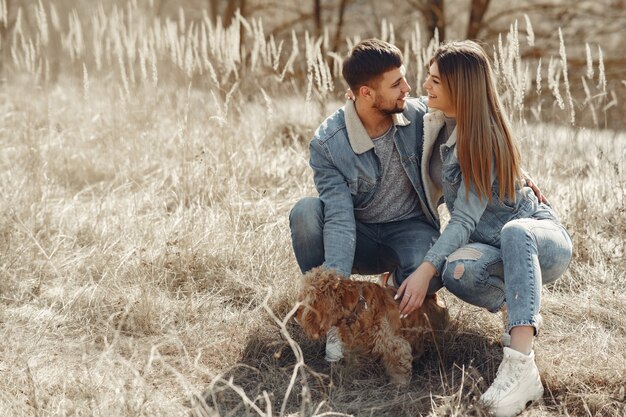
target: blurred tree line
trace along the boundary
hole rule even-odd
[[[368,0],[306,0],[298,2],[286,0],[103,0],[95,4],[92,0],[54,0],[54,6],[59,13],[58,24],[66,27],[75,9],[80,16],[89,16],[97,4],[109,9],[114,5],[123,7],[130,3],[156,18],[177,20],[182,10],[188,20],[199,20],[208,15],[213,23],[228,26],[238,13],[245,18],[261,18],[265,33],[277,40],[289,40],[293,31],[300,34],[306,32],[315,36],[325,35],[330,41],[323,45],[327,52],[332,51],[344,56],[350,43],[359,39],[380,36],[382,30],[391,33],[390,40],[401,47],[407,41],[406,37],[418,29],[423,46],[434,36],[440,41],[452,39],[476,39],[488,45],[497,45],[499,35],[507,33],[516,20],[522,33],[532,22],[532,33],[526,33],[534,38],[534,42],[520,45],[522,57],[531,63],[543,57],[559,56],[559,27],[566,43],[568,68],[572,78],[584,76],[590,55],[597,63],[601,54],[607,80],[613,83],[612,88],[619,95],[626,91],[626,49],[623,44],[626,37],[626,0],[584,0],[580,1],[558,0],[402,0],[390,1]],[[37,33],[37,5],[46,4],[48,0],[0,0],[0,68],[11,59],[9,49],[16,24],[25,32]],[[54,57],[54,48],[60,48],[59,39],[51,39],[48,47]],[[58,72],[59,64],[51,60],[51,78],[55,78]]]
[[[597,44],[603,47],[605,67],[608,76],[626,79],[626,49],[623,44],[626,37],[626,0],[585,0],[581,1],[557,0],[404,0],[390,1],[368,0],[311,0],[296,2],[289,0],[128,0],[136,2],[155,16],[176,18],[181,8],[188,18],[201,17],[206,10],[215,23],[219,20],[227,27],[238,11],[244,17],[262,17],[266,32],[278,39],[290,36],[291,30],[306,31],[318,36],[327,31],[333,41],[329,49],[345,54],[345,38],[365,38],[379,35],[383,19],[392,25],[398,42],[403,41],[402,33],[413,31],[418,23],[425,40],[437,34],[440,41],[451,39],[476,39],[491,43],[497,42],[497,36],[508,31],[511,24],[516,20],[523,22],[526,14],[532,23],[536,40],[534,47],[523,52],[526,57],[538,57],[558,53],[559,41],[556,30],[560,27],[567,43],[569,63],[575,67],[585,65],[585,43]],[[0,0],[0,47],[7,46],[19,9],[22,14],[25,27],[36,25],[35,9],[37,0]],[[89,11],[94,6],[92,0],[54,0],[63,20],[72,9]],[[122,0],[101,1],[105,7],[115,4],[122,6],[128,1]]]
[[[333,41],[329,48],[342,53],[345,38],[365,38],[379,35],[381,28],[383,19],[393,25],[398,42],[404,41],[402,34],[414,30],[416,23],[420,26],[424,39],[431,39],[437,31],[440,41],[451,39],[477,39],[490,43],[495,43],[499,34],[507,32],[511,24],[516,20],[523,22],[526,14],[532,23],[536,40],[535,47],[524,52],[526,56],[538,57],[558,53],[559,43],[557,31],[560,26],[567,44],[570,65],[585,66],[584,43],[599,44],[605,50],[604,59],[607,72],[622,79],[626,79],[626,49],[623,43],[626,38],[626,0],[585,0],[581,1],[559,0],[404,0],[389,1],[369,0],[311,0],[298,2],[280,0],[151,0],[159,14],[175,17],[180,6],[193,13],[200,13],[202,9],[207,9],[214,20],[221,19],[227,26],[238,9],[243,16],[262,17],[267,31],[278,38],[288,36],[291,30],[302,31],[307,30],[318,37],[326,30]]]

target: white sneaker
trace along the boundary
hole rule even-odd
[[[329,362],[334,362],[338,361],[343,358],[343,347],[337,327],[331,327],[327,334],[326,343],[325,360]]]
[[[497,375],[491,386],[481,397],[479,402],[488,407],[496,417],[513,417],[520,413],[526,406],[528,402],[536,401],[542,397],[544,391],[534,359],[534,351],[527,355],[509,348],[505,347],[502,362],[498,368]]]

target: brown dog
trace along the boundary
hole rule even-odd
[[[308,337],[315,340],[326,335],[330,327],[336,326],[345,348],[350,351],[363,351],[368,352],[381,359],[392,382],[404,385],[410,381],[412,370],[412,361],[423,353],[424,341],[445,328],[449,319],[448,309],[439,302],[436,295],[427,296],[421,308],[415,311],[406,318],[401,319],[398,306],[394,300],[395,291],[390,288],[384,288],[374,283],[343,279],[334,271],[321,268],[314,268],[303,277],[302,287],[297,300],[302,304],[296,313],[296,318]]]

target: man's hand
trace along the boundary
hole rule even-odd
[[[398,290],[395,298],[396,300],[400,299],[401,300],[399,308],[401,314],[401,318],[406,317],[421,306],[427,294],[429,282],[436,274],[436,269],[430,262],[423,262],[410,276],[406,278]]]

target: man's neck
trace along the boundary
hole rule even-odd
[[[391,115],[383,113],[373,107],[365,106],[362,101],[356,100],[355,103],[355,108],[358,115],[370,138],[376,138],[381,136],[388,131],[393,123],[393,119]]]

